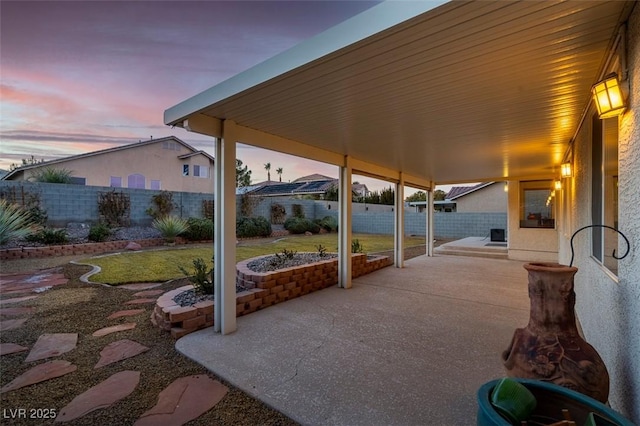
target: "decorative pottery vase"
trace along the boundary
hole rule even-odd
[[[554,383],[587,395],[601,402],[607,402],[609,391],[609,375],[603,362],[596,350],[579,335],[574,312],[575,300],[574,283],[573,278],[578,268],[554,263],[528,263],[523,266],[528,272],[528,289],[530,301],[530,316],[528,325],[524,328],[516,329],[509,348],[501,354],[508,376],[529,379],[535,379]]]

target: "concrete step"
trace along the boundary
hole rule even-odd
[[[508,259],[508,250],[501,250],[483,251],[478,248],[469,249],[465,248],[459,249],[441,246],[434,249],[435,254],[477,257],[497,259]]]

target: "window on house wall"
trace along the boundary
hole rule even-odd
[[[159,180],[151,180],[150,183],[150,189],[155,190],[161,190],[161,181]]]
[[[552,180],[539,180],[537,181],[526,181],[520,182],[520,228],[555,228],[555,193]]]
[[[86,185],[86,178],[82,177],[71,177],[70,179],[70,183],[72,184],[79,185]]]
[[[198,165],[194,165],[194,176],[205,178],[209,177],[208,176],[208,167]]]
[[[144,189],[145,187],[145,179],[144,175],[140,174],[133,174],[128,176],[128,188],[135,188]]]
[[[118,176],[111,176],[110,179],[110,187],[115,187],[119,188],[122,187],[122,178]]]
[[[181,149],[181,145],[178,143],[174,141],[164,141],[163,144],[163,149],[165,149],[175,151],[180,151]]]
[[[592,224],[601,224],[618,229],[618,117],[601,120],[594,114],[592,130]],[[613,256],[614,249],[618,254],[618,233],[606,228],[594,227],[592,231],[592,255],[613,273],[617,274],[617,261]]]
[[[183,164],[182,169],[182,175],[185,176],[189,176],[189,165],[187,164]]]

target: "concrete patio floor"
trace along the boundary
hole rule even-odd
[[[407,261],[404,269],[390,267],[354,280],[352,289],[329,288],[238,318],[238,331],[226,337],[213,332],[212,328],[190,334],[177,341],[176,348],[182,353],[243,390],[302,424],[309,425],[462,425],[476,424],[476,390],[485,382],[504,375],[500,355],[508,346],[515,328],[526,326],[528,319],[527,275],[522,262],[453,256],[420,257]]]

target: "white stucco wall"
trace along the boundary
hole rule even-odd
[[[602,356],[611,378],[610,403],[612,407],[640,425],[640,129],[640,8],[637,4],[628,24],[627,45],[630,87],[629,108],[619,121],[619,228],[630,239],[632,247],[629,256],[618,263],[618,278],[613,275],[591,256],[591,235],[589,231],[583,231],[575,238],[576,254],[574,265],[580,268],[574,279],[577,298],[576,311],[587,341],[591,343]],[[568,193],[575,195],[569,204],[568,224],[562,224],[575,230],[591,223],[591,114],[589,114],[575,142],[574,157],[574,178],[566,181]],[[560,232],[560,258],[563,263],[569,263],[570,258],[569,239],[571,232],[567,229]],[[617,253],[622,254],[626,248],[621,238]]]
[[[456,199],[457,206],[456,211],[459,212],[479,212],[483,213],[496,212],[505,213],[507,210],[507,194],[504,190],[504,182],[496,182],[488,186],[468,194]]]

